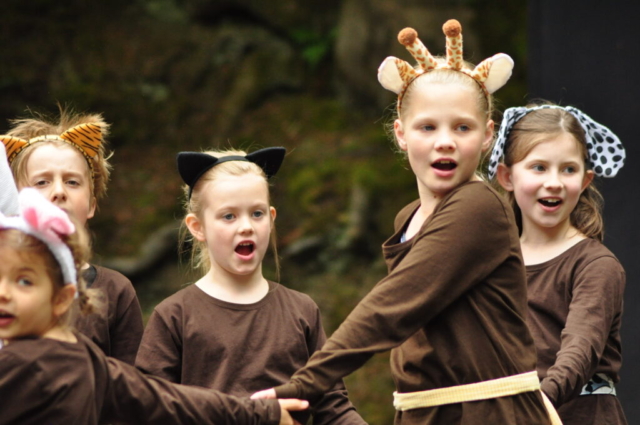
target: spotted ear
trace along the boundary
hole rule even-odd
[[[63,133],[60,137],[61,138],[79,147],[88,157],[92,158],[96,156],[99,152],[102,141],[102,129],[100,125],[93,123],[85,123],[73,127]]]
[[[6,135],[0,135],[0,139],[3,143],[5,145],[7,158],[10,164],[14,158],[28,143],[28,141],[23,139]]]
[[[470,75],[475,79],[483,83],[488,93],[491,94],[501,88],[508,80],[511,77],[514,63],[511,57],[503,53],[499,53],[483,61],[477,65]]]
[[[378,70],[378,79],[381,85],[386,89],[398,94],[402,93],[406,87],[418,74],[418,73],[410,64],[403,60],[390,56],[383,61]]]

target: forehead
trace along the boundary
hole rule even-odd
[[[0,240],[0,258],[4,259],[0,263],[0,269],[4,270],[13,269],[28,268],[38,272],[46,272],[46,264],[44,258],[32,250],[22,247],[17,246],[5,240]]]
[[[267,181],[261,176],[255,174],[247,173],[240,175],[235,175],[223,174],[218,176],[213,180],[207,181],[204,186],[204,197],[208,206],[217,206],[261,202],[268,203],[269,199],[269,193]]]
[[[410,100],[405,111],[407,117],[425,112],[432,113],[449,112],[475,116],[480,117],[482,113],[478,100],[478,95],[477,91],[470,87],[454,81],[450,82],[432,82],[425,78],[423,82],[419,82],[420,78],[417,78],[416,85],[410,95]]]
[[[34,147],[27,164],[27,172],[30,174],[34,172],[40,172],[50,170],[59,170],[76,172],[88,175],[90,171],[89,166],[81,153],[75,148],[66,144],[55,144],[47,142],[41,142]]]
[[[528,148],[525,154],[527,156],[545,155],[557,159],[584,159],[585,148],[571,133],[563,132],[545,135],[537,135],[541,137],[531,138]]]

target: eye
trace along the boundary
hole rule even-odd
[[[80,182],[76,180],[68,180],[67,183],[68,185],[73,186],[80,186]]]
[[[235,215],[231,213],[227,213],[222,216],[223,220],[229,221],[234,219]]]
[[[577,172],[577,168],[574,166],[568,166],[565,168],[565,172],[571,174],[573,174]]]
[[[32,286],[33,284],[33,282],[29,279],[25,277],[20,277],[18,280],[18,285],[21,286]]]
[[[539,172],[541,172],[545,171],[545,167],[544,166],[540,164],[537,164],[532,166],[532,170]]]
[[[421,126],[420,129],[424,131],[431,131],[435,130],[435,126],[430,124],[426,124]]]
[[[260,218],[264,216],[264,211],[260,210],[256,211],[254,211],[252,215],[255,218]]]
[[[462,124],[457,127],[458,131],[465,132],[467,132],[471,130],[470,126],[469,126],[465,124]]]
[[[35,187],[41,187],[45,186],[48,182],[49,181],[43,180],[38,180],[34,182],[32,186]]]

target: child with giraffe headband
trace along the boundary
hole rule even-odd
[[[528,282],[528,321],[538,352],[538,371],[542,389],[556,407],[564,425],[627,424],[626,419],[615,392],[622,360],[620,333],[626,273],[617,258],[602,244],[603,236],[602,197],[593,182],[594,176],[614,177],[624,164],[625,150],[615,134],[577,108],[544,103],[506,109],[489,165],[489,173],[505,190],[516,215]]]
[[[61,108],[59,119],[52,120],[39,116],[14,120],[8,133],[0,137],[6,148],[8,158],[18,188],[34,187],[50,201],[70,214],[83,226],[94,216],[98,201],[105,196],[111,168],[105,146],[109,127],[100,114],[79,114]],[[133,365],[143,330],[142,313],[136,293],[129,279],[114,270],[86,263],[82,268],[88,287],[103,294],[103,301],[95,314],[78,317],[75,327],[90,338],[108,355]]]
[[[393,125],[396,144],[406,153],[417,183],[418,199],[403,208],[396,217],[394,233],[382,246],[389,272],[356,307],[318,353],[284,385],[254,394],[255,398],[296,396],[314,403],[335,381],[359,368],[375,353],[391,350],[391,366],[397,389],[394,395],[395,423],[405,425],[422,424],[508,424],[533,425],[559,423],[553,407],[545,403],[537,375],[535,346],[526,324],[526,282],[514,215],[503,197],[475,175],[483,152],[488,150],[493,139],[494,124],[491,118],[491,94],[505,84],[511,74],[513,62],[507,55],[499,54],[470,69],[463,61],[461,25],[452,19],[443,26],[447,41],[447,58],[434,58],[426,49],[412,28],[400,31],[399,40],[418,61],[418,69],[395,57],[388,57],[379,68],[378,79],[384,87],[398,94],[397,115]]]

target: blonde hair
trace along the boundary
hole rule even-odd
[[[263,170],[253,162],[245,161],[226,161],[211,168],[200,177],[192,189],[190,198],[189,195],[190,188],[185,184],[183,188],[185,199],[184,205],[185,217],[189,214],[194,214],[198,219],[202,220],[204,185],[208,182],[214,181],[222,175],[240,176],[247,174],[253,174],[263,178],[267,189],[268,203],[271,204],[267,178]],[[183,219],[181,226],[180,235],[180,251],[184,252],[185,244],[191,244],[191,264],[193,268],[198,269],[205,275],[211,267],[206,243],[196,239],[191,235]],[[271,227],[270,243],[273,250],[276,272],[276,279],[279,280],[279,260],[277,252],[275,225],[272,220]],[[239,150],[225,150],[221,151],[207,151],[203,153],[219,158],[230,156],[246,156],[246,152]]]
[[[78,311],[84,315],[93,313],[97,306],[94,302],[95,296],[93,290],[88,290],[80,269],[89,259],[90,254],[89,237],[85,229],[75,223],[77,231],[67,236],[61,235],[60,237],[69,248],[73,256],[77,277],[78,302],[74,302],[70,309],[58,319],[58,324],[62,326],[70,326]],[[52,291],[54,297],[65,285],[60,265],[45,243],[37,238],[19,230],[9,228],[0,230],[0,246],[7,247],[27,256],[36,256],[43,259],[47,273],[53,285]]]
[[[493,95],[487,94],[477,81],[464,73],[450,69],[437,69],[420,75],[413,80],[406,89],[402,97],[402,107],[399,112],[396,107],[392,117],[385,129],[391,140],[395,142],[396,151],[406,157],[406,152],[402,151],[398,148],[398,142],[395,135],[394,127],[394,123],[396,119],[402,120],[406,112],[410,107],[414,92],[428,84],[458,84],[462,87],[466,87],[472,90],[476,93],[477,106],[486,122],[492,119],[494,104]],[[480,169],[481,165],[490,154],[490,150],[487,150],[477,167]],[[474,65],[464,60],[464,68],[473,69]],[[436,61],[440,63],[446,62],[446,59],[442,57],[435,57]]]
[[[508,168],[523,160],[536,145],[563,134],[568,134],[573,137],[584,161],[585,170],[589,170],[588,152],[585,132],[575,116],[563,109],[554,108],[531,111],[513,125],[505,144],[504,163]],[[602,241],[604,237],[604,225],[602,213],[603,205],[603,197],[592,181],[580,196],[576,206],[570,215],[570,224],[587,237]],[[520,231],[522,231],[522,216],[512,191],[508,192],[507,196],[514,210]],[[539,106],[539,104],[529,104],[528,108]]]
[[[102,142],[96,155],[92,158],[93,174],[91,181],[91,194],[96,200],[100,200],[106,195],[107,185],[112,167],[108,161],[111,155],[106,155],[106,138],[109,132],[110,125],[105,122],[101,114],[77,114],[72,111],[59,106],[60,115],[57,123],[39,114],[34,114],[34,118],[16,119],[11,121],[12,126],[7,135],[28,140],[39,136],[50,135],[60,135],[72,127],[86,123],[92,123],[101,126]],[[18,185],[27,185],[27,163],[31,155],[37,148],[46,144],[51,144],[55,146],[69,146],[69,144],[60,140],[53,139],[38,142],[25,148],[11,161],[11,168]]]

